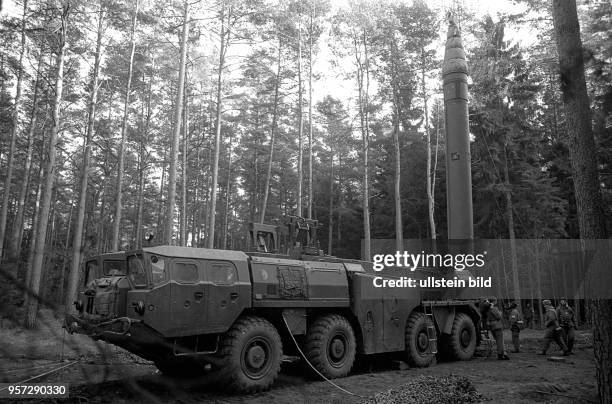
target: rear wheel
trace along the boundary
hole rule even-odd
[[[351,325],[345,317],[335,314],[320,316],[312,323],[308,329],[305,347],[307,360],[322,374],[328,378],[336,378],[346,376],[350,371],[354,363],[356,354],[356,339]]]
[[[225,335],[221,344],[222,365],[220,366],[221,376],[230,391],[253,393],[267,390],[272,384],[279,373],[282,356],[282,345],[280,337],[275,327],[264,318],[252,316],[239,318]]]
[[[476,328],[471,318],[466,313],[457,313],[453,322],[450,338],[450,347],[452,358],[459,360],[468,360],[473,357],[476,347]]]
[[[427,330],[428,326],[433,326],[433,322],[424,313],[416,312],[410,315],[407,322],[405,336],[406,354],[408,364],[413,367],[428,367],[432,362],[434,358],[434,354],[431,353],[430,348],[428,332]]]

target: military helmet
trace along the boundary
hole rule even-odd
[[[547,299],[542,301],[543,306],[550,306],[552,305],[550,300]]]

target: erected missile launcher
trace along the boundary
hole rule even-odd
[[[78,332],[119,346],[154,363],[162,373],[172,376],[196,377],[204,374],[206,369],[215,369],[232,390],[254,392],[268,389],[277,376],[283,355],[298,355],[296,341],[308,362],[327,378],[343,377],[349,373],[357,355],[395,352],[412,366],[425,367],[432,363],[441,339],[448,354],[456,359],[465,360],[472,357],[479,339],[480,314],[472,301],[434,300],[440,291],[414,288],[375,288],[373,282],[374,276],[393,277],[372,270],[371,263],[325,256],[316,247],[316,222],[293,217],[284,230],[289,239],[289,254],[278,254],[280,231],[276,226],[253,224],[249,230],[254,251],[247,253],[235,251],[169,246],[148,247],[132,252],[101,255],[85,262],[86,273],[96,273],[99,277],[95,279],[88,275],[75,305],[78,313],[66,316],[66,326],[70,332]],[[122,270],[115,262],[113,270],[109,261],[122,261],[126,267]],[[416,270],[412,276],[428,276],[430,272]]]

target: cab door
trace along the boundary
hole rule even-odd
[[[238,277],[237,269],[233,263],[229,261],[206,261],[206,281],[208,293],[206,304],[208,308],[207,313],[208,332],[223,332],[227,330],[239,315],[243,306],[239,300]]]
[[[199,261],[190,259],[173,259],[171,263],[170,274],[170,321],[173,334],[177,336],[192,335],[203,333],[205,331],[206,313],[206,290],[204,282],[201,280],[200,275],[202,265]]]

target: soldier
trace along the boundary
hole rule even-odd
[[[520,352],[520,342],[519,337],[520,331],[523,326],[523,321],[520,313],[518,309],[518,305],[516,302],[512,302],[509,307],[511,309],[509,317],[510,328],[512,333],[512,341],[514,348],[513,353],[517,353]]]
[[[554,340],[564,352],[563,355],[565,356],[569,355],[567,347],[561,336],[562,329],[559,324],[556,312],[551,303],[550,300],[544,300],[542,303],[545,310],[544,323],[546,330],[544,336],[544,342],[542,350],[538,355],[545,355],[552,341]]]
[[[563,332],[563,339],[567,346],[568,351],[571,355],[572,353],[575,337],[574,329],[576,328],[575,320],[575,316],[574,312],[565,299],[560,300],[560,306],[556,309],[556,313],[559,323],[562,328]]]
[[[532,328],[533,325],[534,311],[533,307],[531,306],[530,302],[527,302],[525,307],[524,314],[525,328]]]
[[[509,360],[509,358],[506,354],[504,350],[503,328],[502,323],[502,314],[497,305],[497,299],[493,297],[489,299],[490,307],[487,314],[487,324],[489,329],[492,333],[496,341],[498,356],[498,360]]]

